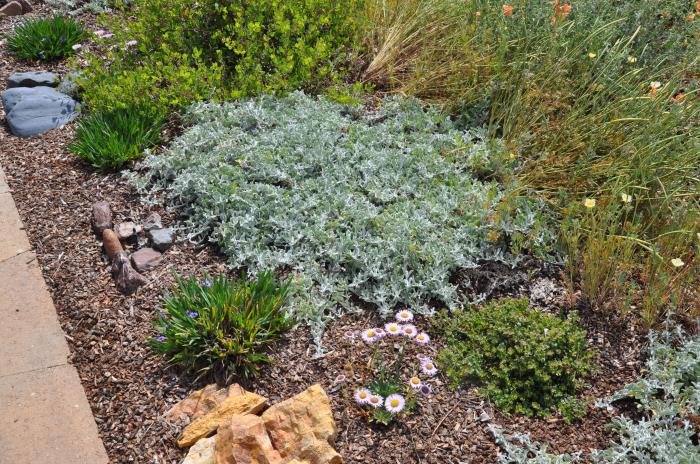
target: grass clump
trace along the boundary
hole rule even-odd
[[[452,386],[457,387],[467,382],[472,382],[482,387],[485,394],[495,405],[506,411],[521,414],[545,416],[562,404],[565,413],[569,416],[577,410],[572,407],[571,398],[582,385],[582,381],[591,370],[591,355],[586,348],[586,332],[576,326],[576,316],[562,319],[530,307],[527,299],[498,301],[478,310],[462,310],[450,314],[443,312],[434,324],[445,336],[447,347],[441,352],[439,360]]]
[[[74,53],[73,47],[79,44],[86,34],[82,26],[71,18],[66,18],[58,16],[46,19],[26,19],[14,29],[14,33],[7,38],[7,49],[18,58],[25,60],[33,60],[45,62],[60,60]]]
[[[232,266],[254,270],[284,269],[293,271],[300,292],[293,301],[296,314],[319,329],[328,319],[351,307],[350,294],[377,306],[382,314],[389,314],[397,303],[406,303],[427,313],[430,298],[454,305],[459,299],[450,278],[456,269],[477,266],[481,260],[495,260],[515,264],[526,251],[543,257],[552,251],[552,237],[537,202],[520,201],[508,209],[510,191],[480,169],[478,178],[472,167],[486,165],[492,158],[507,166],[510,160],[497,142],[487,140],[478,132],[461,131],[438,109],[422,107],[416,100],[396,98],[383,101],[379,110],[371,113],[361,106],[346,106],[296,93],[283,98],[266,97],[234,103],[194,105],[185,119],[192,125],[162,156],[147,157],[136,184],[155,193],[165,189],[168,201],[184,214],[190,237],[218,243]],[[320,329],[313,335],[320,339]]]
[[[127,163],[142,156],[143,150],[155,144],[161,139],[160,132],[166,120],[161,116],[154,116],[134,108],[124,110],[96,111],[80,119],[76,128],[76,141],[69,146],[69,150],[94,167],[101,170],[112,170],[121,168]]]
[[[155,328],[159,335],[150,340],[154,349],[168,358],[171,363],[196,372],[200,375],[225,373],[228,379],[235,375],[247,378],[255,374],[263,364],[271,362],[266,353],[272,345],[290,328],[284,309],[289,289],[288,284],[279,282],[272,273],[260,273],[252,282],[245,279],[232,280],[224,276],[207,277],[201,282],[193,277],[185,280],[178,278],[173,294],[166,294],[164,307],[155,323]]]

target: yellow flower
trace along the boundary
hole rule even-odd
[[[680,258],[675,258],[671,260],[671,264],[675,267],[681,267],[685,264],[683,260]]]
[[[595,199],[587,198],[586,200],[585,198],[584,205],[585,207],[590,209],[595,207],[596,205],[596,201]]]
[[[621,196],[622,201],[625,203],[631,203],[632,201],[632,196],[628,194],[624,193],[622,193]]]
[[[596,53],[592,52],[588,53],[588,55],[589,59],[594,59],[597,55]]]
[[[631,63],[635,63],[637,60],[637,58],[632,56],[628,56],[627,59],[628,62]]]
[[[510,160],[514,160],[516,157],[515,153],[513,152],[511,152],[510,155]]]

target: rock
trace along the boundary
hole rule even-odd
[[[131,254],[131,262],[136,270],[140,272],[146,272],[151,270],[158,266],[162,259],[162,254],[159,252],[151,248],[143,248]]]
[[[106,254],[109,257],[110,261],[114,261],[118,254],[124,252],[124,251],[116,233],[110,229],[104,229],[102,237],[103,247]]]
[[[67,95],[61,93],[50,87],[39,86],[37,87],[17,87],[8,89],[0,94],[6,114],[6,120],[13,134],[23,137],[33,136],[42,134],[52,129],[60,127],[70,122],[78,116],[79,107],[75,100]]]
[[[135,239],[138,233],[140,232],[142,228],[133,222],[122,222],[115,227],[115,231],[117,235],[121,241],[127,241]]]
[[[216,436],[213,437],[201,439],[191,447],[187,455],[181,464],[217,464],[216,455]]]
[[[102,237],[104,229],[111,229],[113,226],[111,209],[109,204],[105,201],[101,201],[93,204],[92,209],[92,223],[93,229],[98,236]]]
[[[41,86],[54,87],[58,85],[58,80],[56,75],[52,72],[38,71],[33,71],[31,72],[20,72],[11,74],[7,80],[7,89],[11,88],[24,87],[29,88]]]
[[[169,420],[189,423],[194,420],[210,412],[220,404],[227,398],[233,396],[239,396],[244,394],[245,390],[237,384],[233,384],[228,387],[218,389],[216,384],[210,384],[204,388],[194,392],[187,397],[176,404],[165,413],[164,417]]]
[[[24,11],[20,2],[16,1],[11,1],[5,5],[0,8],[0,16],[13,16],[22,15]]]
[[[162,252],[166,251],[173,244],[174,240],[174,229],[170,228],[164,228],[160,229],[153,229],[149,231],[149,235],[151,239],[154,248]]]
[[[149,231],[155,229],[162,229],[163,227],[161,217],[157,212],[152,212],[146,219],[143,224],[144,230]]]
[[[208,413],[192,421],[184,430],[182,436],[178,442],[178,446],[182,448],[190,446],[201,438],[208,436],[218,428],[223,423],[227,421],[234,415],[255,414],[261,411],[267,403],[267,399],[254,393],[249,392],[245,392],[241,395],[229,396]]]
[[[140,287],[148,283],[146,278],[133,269],[126,252],[121,251],[114,259],[112,265],[112,275],[118,290],[122,293],[126,295],[132,294]]]
[[[216,435],[216,464],[282,464],[282,459],[279,453],[273,447],[261,417],[254,415],[249,414],[245,415],[234,415],[220,426]]]
[[[275,449],[279,451],[282,457],[288,460],[297,459],[301,461],[305,460],[312,464],[341,464],[343,460],[341,455],[335,451],[334,446],[337,430],[333,417],[329,399],[325,392],[320,385],[316,384],[299,394],[289,399],[274,405],[262,414],[263,419]]]

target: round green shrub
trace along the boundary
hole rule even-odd
[[[443,311],[436,320],[435,325],[445,337],[447,346],[439,355],[440,362],[453,388],[469,382],[479,385],[491,401],[503,410],[520,414],[545,416],[560,404],[574,395],[591,369],[591,355],[586,346],[586,332],[577,326],[577,318],[574,313],[566,320],[529,307],[528,299],[506,299],[477,310],[462,310],[449,314]]]
[[[13,34],[8,38],[7,45],[10,52],[20,59],[41,61],[46,62],[58,60],[68,56],[74,53],[73,46],[77,45],[85,37],[86,33],[82,26],[71,18],[66,18],[58,16],[52,18],[44,19],[26,19],[15,29]]]
[[[279,282],[272,273],[260,273],[255,280],[233,280],[223,276],[212,278],[206,276],[202,282],[193,277],[186,280],[178,278],[173,294],[166,294],[164,307],[154,323],[158,336],[151,338],[151,344],[156,351],[167,356],[171,363],[202,375],[210,373],[226,373],[228,378],[234,375],[249,377],[258,372],[262,364],[271,362],[266,353],[270,346],[282,336],[290,327],[283,308],[288,294],[288,284]]]

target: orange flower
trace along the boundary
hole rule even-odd
[[[680,103],[681,102],[685,99],[685,94],[682,92],[680,92],[674,96],[673,99],[676,103]]]
[[[504,4],[502,7],[503,14],[506,16],[512,16],[513,14],[513,6],[511,5]]]
[[[697,2],[696,0],[695,6],[696,12],[700,13],[700,0],[698,0]]]
[[[556,20],[557,22],[556,16],[552,15],[551,20],[551,25],[556,25]]]
[[[565,4],[564,6],[563,4],[562,11],[566,14],[567,14],[572,10],[572,6],[569,4]]]
[[[696,15],[694,14],[690,14],[685,18],[689,21],[693,21],[694,20]]]

